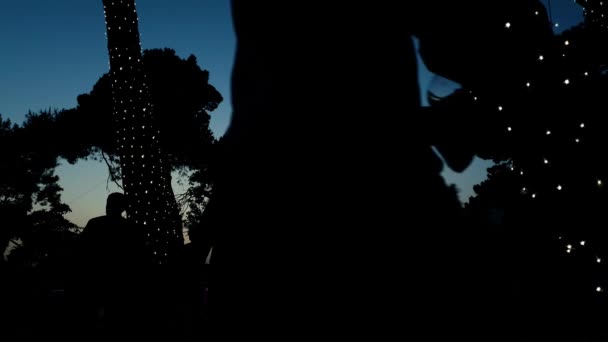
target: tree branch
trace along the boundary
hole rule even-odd
[[[124,191],[124,189],[118,182],[115,176],[114,169],[114,167],[107,158],[106,159],[105,153],[102,149],[101,151],[101,155],[103,159],[108,167],[109,173],[107,183],[107,188],[109,182],[112,181],[122,190]]]

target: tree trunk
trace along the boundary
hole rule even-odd
[[[138,25],[138,19],[135,7],[135,0],[103,0],[106,23],[112,88],[114,129],[122,171],[124,191],[129,200],[127,214],[130,221],[144,230],[147,245],[151,247],[152,256],[157,263],[164,264],[170,260],[179,246],[183,244],[183,238],[178,208],[171,185],[171,171],[167,159],[160,148],[158,120],[154,117],[154,110],[142,63],[142,56]]]

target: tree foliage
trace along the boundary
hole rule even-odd
[[[13,255],[26,263],[33,263],[31,259],[46,255],[56,240],[66,238],[78,228],[62,217],[71,209],[62,202],[58,176],[54,173],[59,158],[63,158],[72,164],[85,159],[107,160],[113,180],[119,181],[121,177],[112,124],[112,105],[110,79],[108,74],[103,74],[95,84],[91,92],[78,96],[78,106],[72,109],[48,110],[28,114],[22,126],[0,118],[0,145],[3,151],[3,161],[0,165],[0,215],[5,223],[0,231],[0,249],[4,250],[11,239],[19,239],[26,248]],[[182,60],[172,49],[144,50],[143,58],[150,84],[151,98],[162,128],[162,147],[169,156],[172,169],[186,175],[190,186],[187,192],[179,196],[187,227],[199,222],[212,186],[208,168],[209,161],[216,141],[209,127],[209,112],[215,110],[223,99],[219,93],[209,82],[209,72],[200,68],[194,55]]]
[[[36,114],[28,114],[22,126],[11,124],[10,120],[3,120],[0,116],[0,146],[3,146],[4,156],[0,169],[0,215],[4,224],[0,232],[0,249],[4,251],[12,239],[21,240],[23,244],[38,245],[40,253],[35,260],[29,260],[30,263],[38,263],[50,256],[48,252],[52,247],[50,236],[64,235],[74,231],[77,227],[62,216],[71,210],[61,199],[62,188],[58,184],[59,178],[54,172],[62,142],[49,130],[57,113],[45,111]]]
[[[172,49],[144,50],[143,57],[145,71],[148,76],[152,102],[155,109],[156,119],[160,122],[162,147],[169,156],[171,165],[175,170],[182,167],[197,168],[208,162],[211,147],[214,141],[213,135],[209,128],[210,112],[216,109],[223,99],[217,90],[209,82],[209,72],[200,69],[193,55],[184,60],[179,58]],[[102,151],[111,156],[116,156],[116,149],[114,135],[112,131],[112,114],[111,87],[109,74],[104,74],[97,82],[90,93],[78,95],[78,106],[75,111],[66,113],[66,118],[60,118],[69,131],[78,131],[78,141],[85,142],[80,149],[75,150],[72,156],[78,158],[85,152]],[[81,129],[86,126],[91,129]]]

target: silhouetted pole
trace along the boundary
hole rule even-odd
[[[176,247],[183,244],[181,224],[178,208],[171,185],[171,172],[167,160],[160,147],[158,123],[153,114],[154,109],[151,104],[149,91],[143,69],[140,39],[138,29],[138,20],[134,0],[103,0],[106,23],[112,85],[113,114],[115,135],[122,171],[124,191],[129,200],[127,213],[132,222],[143,227],[146,233],[146,239],[156,262],[163,264],[170,260]]]

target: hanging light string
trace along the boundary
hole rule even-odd
[[[577,251],[585,251],[594,256],[593,262],[598,265],[603,265],[605,258],[592,242],[584,239],[573,241],[565,238],[562,233],[558,239],[564,252],[569,255],[573,255]],[[573,184],[556,181],[551,188],[546,186],[538,189],[528,185],[523,185],[518,192],[525,198],[534,202],[546,196],[555,196],[568,190]],[[505,117],[508,112],[514,113],[517,109],[517,103],[506,104],[509,101],[496,102],[490,98],[488,102],[482,93],[472,90],[469,93],[472,105],[479,107],[493,108],[500,117]],[[575,82],[583,82],[591,77],[589,68],[556,81],[551,86],[568,93]],[[577,135],[567,142],[576,147],[581,147],[587,129],[587,123],[579,120],[572,129]],[[560,45],[562,64],[566,62],[567,54],[572,47],[574,43],[571,39],[564,39]],[[529,96],[534,95],[535,85],[534,79],[530,78],[521,82],[523,88]],[[509,170],[524,180],[527,175],[523,167],[519,167],[511,160]],[[551,158],[547,156],[539,159],[537,167],[544,167],[548,170],[556,168]],[[553,129],[547,127],[537,134],[543,134],[549,140],[561,136]],[[598,175],[590,181],[597,191],[603,190],[604,182],[603,178]],[[512,136],[518,132],[517,126],[513,123],[507,123],[504,129],[505,135]],[[509,20],[503,24],[503,29],[510,33],[519,23],[515,21]],[[596,293],[603,293],[607,285],[596,283],[590,287]],[[540,52],[536,57],[538,65],[546,64],[548,55]],[[552,27],[558,27],[560,23],[554,23],[552,14],[551,1],[549,0],[548,5],[549,19]],[[533,9],[534,16],[539,17],[540,9]],[[584,14],[593,13],[593,10],[585,10]],[[602,13],[600,18],[605,18]],[[602,0],[599,6],[603,6]],[[551,190],[551,194],[545,193]],[[586,4],[588,0],[584,0]]]
[[[167,262],[175,246],[183,243],[179,213],[171,185],[170,167],[160,145],[160,131],[154,115],[154,111],[146,75],[143,68],[141,46],[138,28],[138,19],[134,0],[103,0],[110,60],[110,74],[112,82],[113,115],[117,134],[117,147],[120,157],[125,193],[129,197],[128,218],[145,231],[147,245],[151,247],[153,258],[160,264]]]

